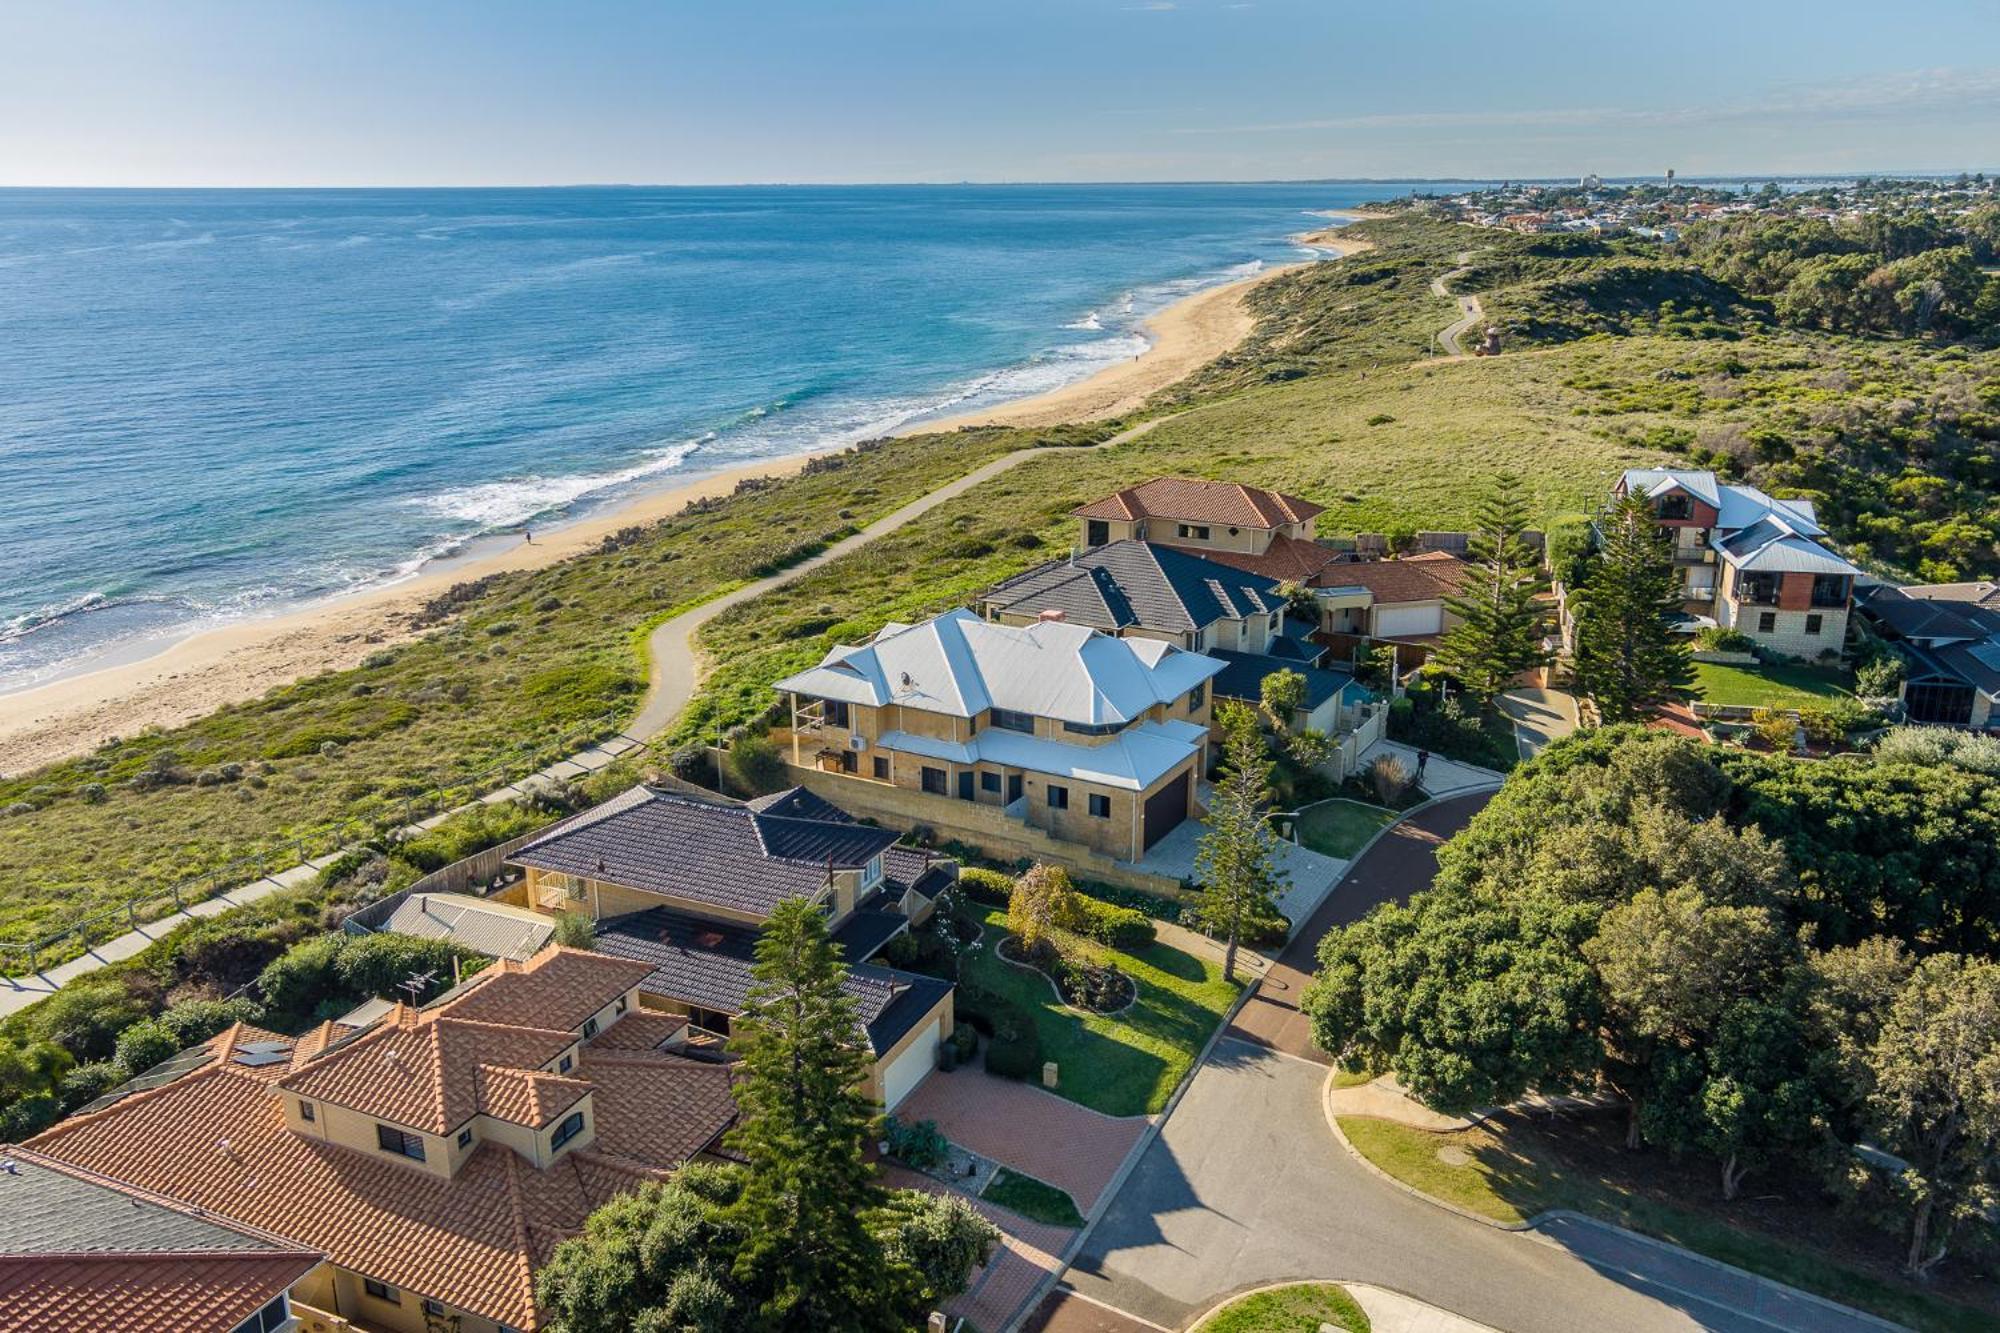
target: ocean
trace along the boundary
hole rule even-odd
[[[487,534],[560,522],[648,487],[852,441],[1061,386],[1143,350],[1142,319],[1193,290],[1311,255],[1290,238],[1325,222],[1312,214],[1398,192],[1395,186],[1342,183],[1262,185],[627,188],[287,191],[0,191],[0,692],[166,643],[205,624],[263,614],[397,580]]]

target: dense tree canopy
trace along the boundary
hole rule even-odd
[[[1441,849],[1433,887],[1326,937],[1305,1005],[1320,1045],[1352,1067],[1394,1072],[1418,1098],[1453,1113],[1512,1101],[1526,1091],[1608,1087],[1627,1099],[1629,1141],[1712,1157],[1726,1198],[1751,1174],[1784,1165],[1895,1203],[1913,1273],[1939,1261],[1955,1225],[2000,1197],[2000,912],[1999,779],[1977,771],[1859,755],[1816,763],[1719,749],[1655,731],[1615,726],[1565,739],[1519,770],[1464,832]],[[1900,1175],[1861,1165],[1851,1144],[1874,1141],[1911,1164]]]

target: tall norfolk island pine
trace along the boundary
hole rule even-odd
[[[1448,631],[1432,659],[1483,701],[1500,694],[1516,675],[1546,662],[1548,655],[1543,646],[1547,617],[1538,596],[1549,586],[1537,555],[1522,538],[1528,514],[1513,474],[1498,476],[1492,494],[1481,503],[1467,556],[1474,568],[1461,594],[1447,599],[1445,605],[1460,621]]]
[[[1225,935],[1224,977],[1234,983],[1234,968],[1240,933],[1249,921],[1275,911],[1274,899],[1281,877],[1273,863],[1274,837],[1262,818],[1269,797],[1273,763],[1254,711],[1242,702],[1232,701],[1216,707],[1216,717],[1225,731],[1224,776],[1216,785],[1208,817],[1208,829],[1197,846],[1196,876],[1203,887],[1199,913],[1209,928]]]
[[[1579,690],[1594,702],[1604,723],[1633,720],[1693,678],[1687,653],[1669,626],[1681,608],[1668,552],[1644,497],[1629,495],[1616,502],[1601,519],[1602,549],[1590,566],[1586,583],[1571,594],[1576,616],[1575,676]]]

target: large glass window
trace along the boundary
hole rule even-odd
[[[1067,809],[1069,805],[1069,796],[1068,789],[1064,786],[1049,784],[1046,789],[1047,805],[1053,809]]]
[[[944,769],[925,765],[921,773],[921,787],[924,792],[939,795],[946,795],[948,791],[947,773]]]
[[[237,1326],[231,1333],[277,1333],[285,1327],[291,1316],[286,1295],[282,1293],[264,1307]]]
[[[1035,732],[1035,719],[1033,714],[998,708],[990,710],[990,723],[992,727],[1031,734]]]
[[[551,1145],[552,1150],[560,1148],[570,1140],[582,1132],[585,1122],[585,1115],[579,1110],[565,1118],[552,1136]]]
[[[1903,695],[1906,711],[1910,721],[1940,725],[1969,725],[1974,692],[1969,685],[1940,682],[1925,682],[1908,684]]]
[[[1821,607],[1845,607],[1848,602],[1850,578],[1843,575],[1818,575],[1814,578],[1810,604]]]
[[[400,1306],[401,1300],[400,1291],[395,1287],[371,1278],[364,1278],[364,1292],[372,1298]]]
[[[394,1126],[378,1123],[377,1128],[378,1147],[382,1150],[411,1158],[418,1161],[426,1161],[426,1156],[423,1137],[419,1134],[408,1133]]]

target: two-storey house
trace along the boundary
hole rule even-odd
[[[1238,569],[1276,579],[1307,583],[1340,555],[1315,541],[1315,524],[1324,507],[1298,497],[1243,484],[1163,476],[1121,490],[1071,511],[1081,522],[1081,543],[1088,549],[1127,539],[1183,548]]]
[[[1842,652],[1858,568],[1817,540],[1825,535],[1810,500],[1773,498],[1756,487],[1719,482],[1712,471],[1631,469],[1615,484],[1615,496],[1644,495],[1669,541],[1688,612],[1744,634],[1765,650],[1788,657],[1813,658]]]
[[[955,879],[957,863],[898,845],[895,832],[861,823],[828,802],[798,788],[746,803],[648,789],[642,785],[560,823],[514,852],[508,860],[525,869],[525,897],[539,912],[580,911],[596,920],[594,949],[649,966],[637,989],[646,1008],[680,1016],[701,1032],[725,1037],[746,1003],[756,940],[772,912],[784,901],[800,898],[820,906],[851,970],[845,987],[856,1001],[872,1062],[866,1091],[891,1110],[934,1068],[937,1046],[953,1032],[953,989],[950,983],[869,962],[890,938],[929,918],[934,898]]]
[[[1195,781],[1205,766],[1210,710],[1209,683],[1224,663],[1158,639],[1116,637],[1053,617],[1007,626],[959,609],[918,625],[888,624],[866,645],[833,648],[817,666],[776,683],[793,710],[789,741],[793,764],[842,776],[841,805],[904,826],[923,824],[955,837],[954,804],[992,806],[1061,842],[1074,843],[1119,860],[1132,860],[1195,811]]]
[[[532,1275],[598,1206],[709,1149],[735,1119],[727,1067],[684,1057],[686,1021],[640,1011],[638,987],[652,969],[643,963],[552,946],[524,964],[502,959],[429,1007],[393,1006],[357,1031],[328,1022],[296,1039],[239,1024],[38,1136],[26,1146],[44,1156],[265,1232],[328,1258],[289,1291],[292,1311],[307,1327],[498,1333],[542,1327]]]
[[[1865,584],[1856,590],[1856,608],[1904,661],[1906,671],[1899,692],[1908,721],[1985,730],[1995,727],[2000,708],[2000,587],[1986,582],[1897,587],[1885,584]]]

